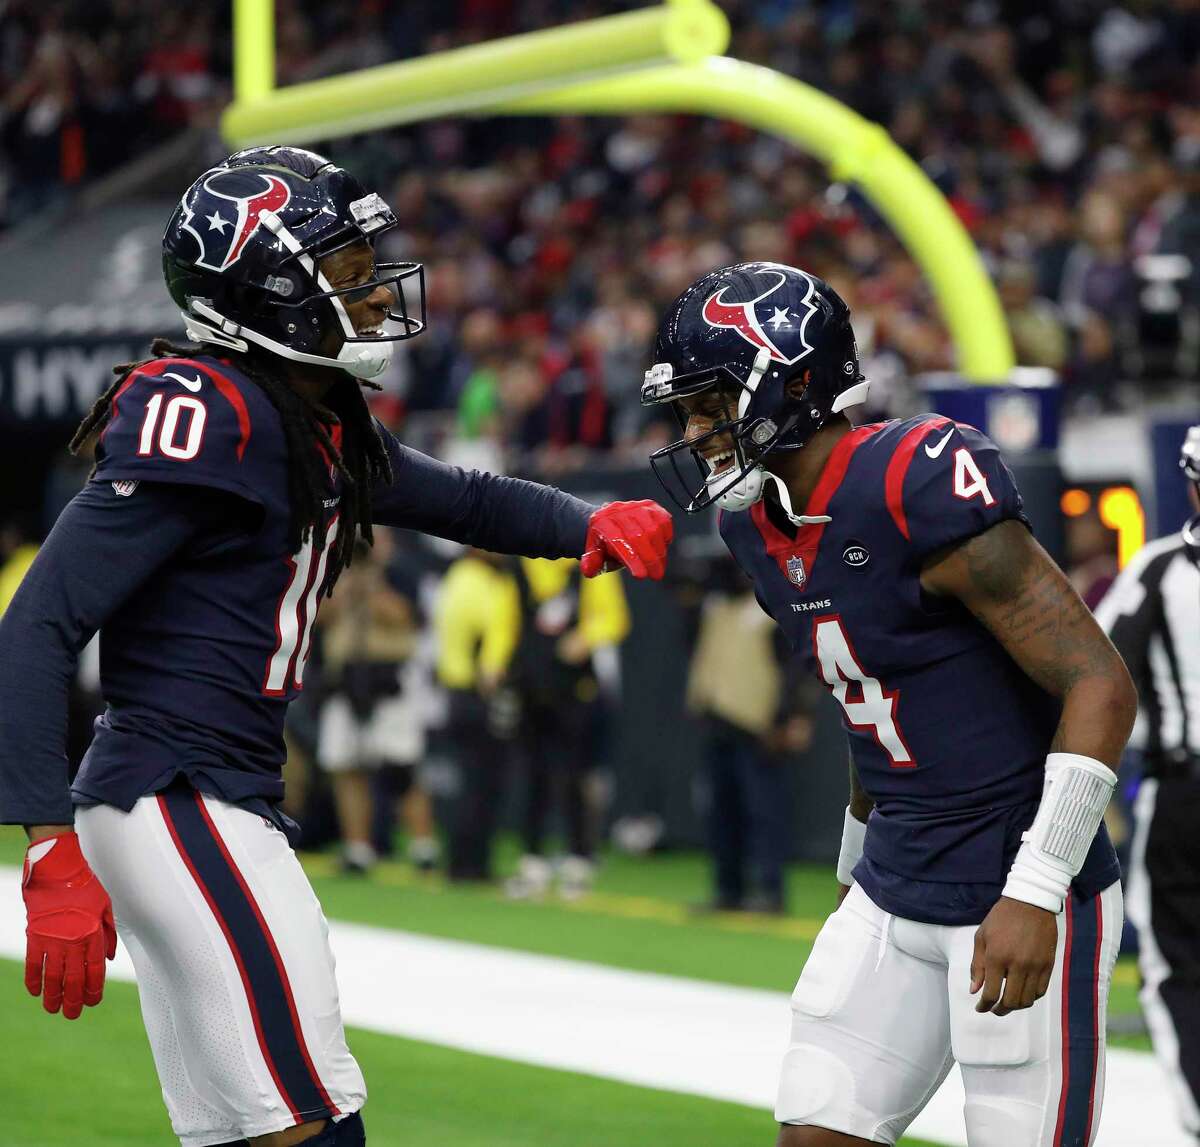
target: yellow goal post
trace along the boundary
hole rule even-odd
[[[469,46],[278,89],[274,83],[274,0],[234,0],[234,101],[222,114],[221,129],[228,143],[239,148],[259,143],[307,143],[401,124],[454,115],[631,115],[654,112],[706,115],[744,124],[788,141],[824,163],[832,179],[855,185],[885,220],[926,276],[955,348],[958,372],[969,381],[1003,384],[1015,364],[1012,343],[999,299],[969,234],[933,182],[881,127],[812,87],[773,70],[719,55],[728,44],[729,28],[723,12],[708,0],[670,0],[662,5]]]

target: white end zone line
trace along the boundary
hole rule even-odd
[[[564,1069],[659,1089],[736,1102],[769,1111],[773,1107],[777,1070],[789,1029],[788,995],[562,959],[354,924],[331,923],[344,1019],[348,1025],[532,1064]],[[1109,1053],[1105,1109],[1096,1147],[1195,1147],[1177,1126],[1167,1082],[1150,1055],[1118,1049]],[[960,1075],[955,1070],[910,1130],[911,1135],[958,1147],[966,1147]],[[0,866],[0,956],[24,961],[24,919],[18,869]],[[108,970],[113,979],[133,981],[133,968],[123,947]]]

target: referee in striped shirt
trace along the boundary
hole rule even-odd
[[[1136,825],[1127,892],[1127,911],[1139,934],[1143,1008],[1157,1054],[1168,1073],[1186,1129],[1200,1138],[1200,428],[1197,424],[1187,434],[1179,463],[1189,481],[1194,515],[1179,533],[1146,545],[1121,574],[1096,611],[1099,620],[1126,661],[1140,692],[1144,775],[1135,806]]]

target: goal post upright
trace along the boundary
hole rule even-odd
[[[275,87],[275,37],[274,0],[233,0],[233,75],[235,102],[250,104],[268,97]]]

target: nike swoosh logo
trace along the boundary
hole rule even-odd
[[[189,379],[172,372],[164,372],[164,377],[170,377],[177,381],[190,391],[197,394],[202,389],[202,382],[201,378]]]
[[[935,460],[943,450],[952,435],[955,431],[951,430],[937,443],[937,445],[931,448],[927,443],[924,448],[928,457]]]

